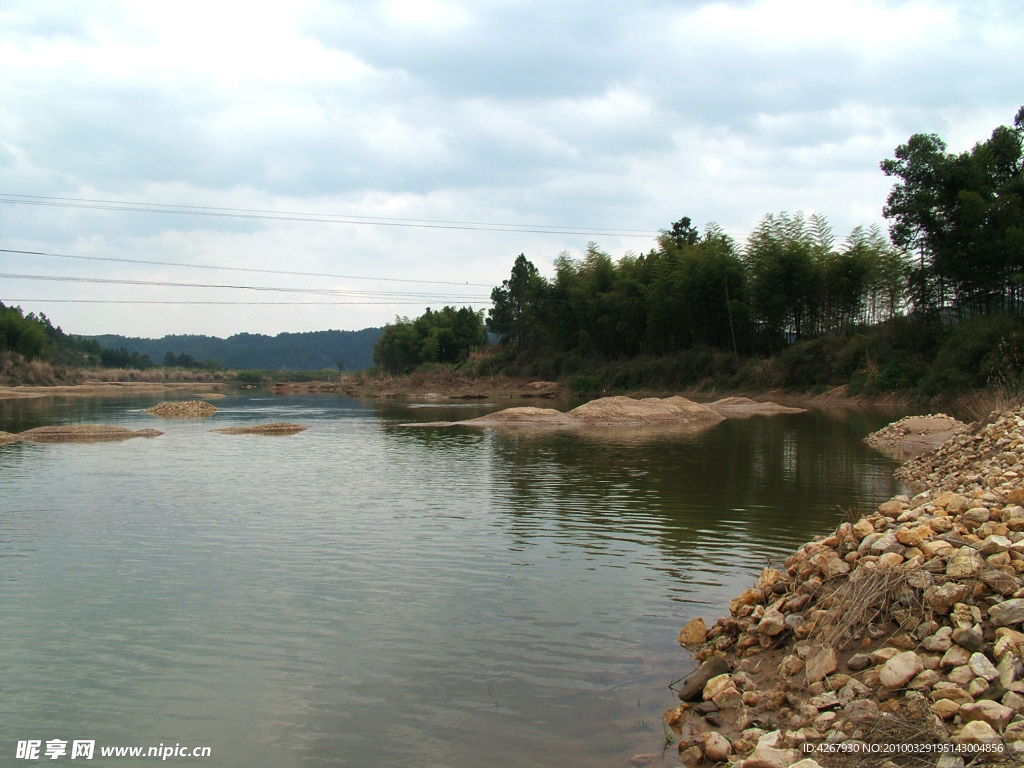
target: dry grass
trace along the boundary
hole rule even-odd
[[[907,583],[912,571],[901,567],[891,568],[857,568],[849,578],[839,582],[818,601],[818,606],[826,611],[816,622],[810,635],[821,643],[839,650],[855,639],[860,638],[870,625],[883,625],[894,619],[894,609],[901,608],[905,611],[921,612],[923,608],[915,592]]]
[[[972,393],[961,400],[961,406],[970,416],[977,426],[984,426],[992,422],[996,417],[1009,410],[1019,410],[1024,404],[1024,395],[1019,391],[1001,387]]]
[[[919,705],[915,708],[904,703],[898,711],[893,713],[883,713],[877,718],[860,726],[861,736],[856,740],[873,745],[915,745],[932,744],[937,745],[947,743],[947,737],[937,729],[926,708]],[[887,752],[867,753],[810,755],[824,768],[880,768],[888,761],[907,768],[934,768],[941,753],[936,752],[906,753],[893,751]]]

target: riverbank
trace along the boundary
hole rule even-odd
[[[115,381],[111,382],[99,381],[84,381],[76,384],[66,384],[47,386],[16,386],[12,387],[0,386],[0,400],[8,399],[34,399],[52,397],[77,397],[143,395],[155,395],[167,393],[202,393],[219,392],[229,388],[224,383],[209,381],[183,382],[167,381],[163,382]]]
[[[1024,759],[1024,481],[1024,409],[996,414],[975,430],[958,434],[939,448],[903,465],[898,478],[921,491],[914,496],[897,496],[862,518],[842,523],[831,536],[806,543],[779,568],[766,567],[756,585],[730,601],[730,614],[706,629],[702,618],[695,618],[680,632],[680,643],[691,648],[701,665],[678,689],[682,704],[665,713],[666,724],[678,735],[680,756],[686,765],[727,761],[741,768],[829,765],[964,765],[936,760],[944,748],[977,763]],[[917,744],[916,752],[871,751],[870,744]]]

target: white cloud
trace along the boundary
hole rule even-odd
[[[844,233],[857,224],[878,222],[889,183],[877,165],[913,132],[937,132],[959,151],[1012,119],[1024,92],[1024,71],[1015,65],[1024,36],[1024,5],[1019,1],[760,0],[729,2],[625,0],[551,4],[536,0],[341,2],[115,2],[80,6],[25,0],[0,10],[0,191],[366,215],[656,230],[685,214],[742,234],[767,211],[820,210]],[[416,277],[495,283],[505,277],[515,255],[524,251],[545,270],[560,249],[581,249],[589,237],[287,223],[0,205],[1,245],[33,249]],[[40,305],[67,328],[83,332],[270,332],[376,324],[423,307],[192,310],[176,308],[120,309]],[[124,289],[70,284],[29,286],[0,280],[0,297],[117,297]],[[112,275],[121,267],[43,263],[53,273]],[[600,243],[609,251],[645,250],[651,241],[604,237]],[[139,288],[138,295],[196,295],[202,293]],[[131,274],[183,276],[181,271],[138,268]]]

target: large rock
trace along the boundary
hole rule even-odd
[[[879,513],[887,517],[894,519],[900,515],[902,511],[902,505],[897,500],[892,500],[881,504],[878,508]]]
[[[797,750],[787,749],[780,749],[759,745],[746,759],[736,765],[740,768],[787,768],[801,759],[801,755]]]
[[[704,699],[712,701],[720,710],[738,707],[741,702],[741,695],[729,674],[723,674],[710,679],[705,687],[702,695]]]
[[[686,679],[678,690],[678,698],[683,701],[698,701],[702,700],[703,691],[708,681],[713,678],[728,672],[730,667],[724,657],[718,656],[713,656],[702,664],[699,668]]]
[[[852,529],[854,534],[858,540],[862,540],[867,536],[875,532],[873,524],[865,518],[861,518],[858,522],[853,525]]]
[[[899,654],[887,661],[880,672],[880,678],[882,685],[891,690],[902,688],[909,681],[924,669],[924,665],[918,655],[912,651],[908,651]]]
[[[961,731],[957,734],[956,741],[966,744],[996,744],[1001,743],[998,733],[987,723],[981,720],[975,720],[965,724]]]
[[[785,616],[777,610],[769,609],[765,613],[760,622],[754,631],[769,637],[774,637],[782,633],[785,629]]]
[[[973,652],[977,652],[982,648],[984,641],[983,633],[979,625],[966,628],[957,628],[952,634],[952,639],[960,646]]]
[[[1012,709],[994,701],[982,700],[977,702],[963,705],[960,709],[960,714],[964,723],[975,721],[983,721],[993,728],[1002,731],[1015,713]]]
[[[763,595],[761,591],[757,589],[752,588],[746,590],[738,596],[730,601],[729,605],[731,614],[735,615],[740,608],[746,605],[756,605],[763,602]]]
[[[1019,582],[1015,577],[1004,571],[997,569],[990,569],[981,573],[981,579],[995,592],[1005,596],[1013,594],[1019,587]]]
[[[679,644],[685,646],[695,646],[704,643],[706,639],[706,627],[703,618],[699,617],[693,619],[686,624],[677,637]]]
[[[732,753],[732,746],[728,739],[718,732],[712,731],[705,735],[704,740],[704,754],[707,759],[712,762],[725,762]]]
[[[771,568],[766,568],[761,574],[758,581],[758,588],[763,592],[767,592],[773,589],[775,585],[786,580],[786,575],[781,571]]]
[[[951,579],[961,579],[968,578],[973,576],[986,566],[985,560],[974,550],[967,547],[963,547],[958,554],[947,562],[946,576]]]
[[[808,655],[805,668],[808,685],[821,681],[828,675],[835,671],[838,663],[836,653],[832,648],[825,646],[814,646]]]
[[[927,589],[924,594],[924,602],[935,612],[941,614],[949,614],[955,604],[961,600],[968,592],[968,585],[949,582],[940,586],[934,586]]]
[[[998,627],[1007,626],[1019,623],[1024,620],[1024,599],[1017,598],[1005,601],[997,604],[989,608],[989,617],[993,624]]]
[[[994,680],[999,677],[999,672],[989,659],[983,654],[977,652],[972,654],[969,660],[969,665],[972,671],[978,676],[990,681]]]
[[[940,661],[940,666],[945,669],[951,669],[955,667],[965,666],[969,664],[972,653],[961,646],[954,645],[945,653]]]

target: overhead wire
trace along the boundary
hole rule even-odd
[[[328,214],[311,212],[277,211],[266,209],[233,208],[191,205],[152,203],[132,201],[30,195],[0,192],[0,203],[82,209],[157,213],[246,219],[256,219],[414,228],[550,234],[609,236],[636,238],[657,237],[661,232],[642,230],[612,229],[500,223],[453,220],[420,219],[342,214]]]
[[[294,276],[318,277],[379,282],[395,282],[491,288],[489,284],[450,281],[347,275],[332,273],[307,272],[246,267],[238,267],[157,260],[131,259],[119,257],[88,256],[50,252],[0,248],[0,253],[20,254],[89,261],[111,262],[155,266],[168,266],[210,270]]]
[[[255,306],[327,306],[402,305],[423,305],[423,301],[324,302],[320,301],[298,302],[244,301],[177,300],[112,300],[90,299],[64,299],[8,298],[7,302],[14,303],[18,302],[84,304],[179,305],[224,305]],[[490,303],[489,302],[469,302],[470,306],[477,304]]]
[[[197,288],[229,289],[321,295],[356,296],[370,298],[416,298],[422,300],[468,300],[487,301],[489,297],[482,297],[476,294],[458,294],[424,293],[392,291],[363,291],[344,289],[314,288],[293,288],[278,286],[262,286],[235,284],[198,283],[167,281],[80,277],[75,276],[41,275],[10,273],[0,273],[0,279],[99,284]]]

